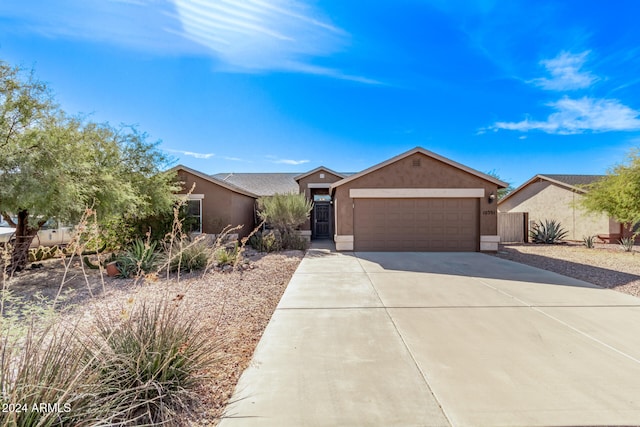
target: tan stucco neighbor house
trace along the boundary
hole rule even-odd
[[[217,233],[214,226],[206,226],[209,215],[227,219],[230,225],[242,225],[241,237],[247,235],[256,224],[255,203],[256,197],[291,192],[302,193],[315,204],[310,218],[301,228],[301,234],[312,239],[333,238],[337,251],[494,251],[498,249],[499,237],[497,233],[497,190],[508,186],[504,182],[417,146],[413,149],[358,173],[337,172],[325,167],[319,167],[303,174],[233,173],[206,175],[182,166],[175,167],[183,183],[185,194],[195,182],[195,188],[188,198],[201,201],[192,203],[201,210],[202,232]],[[219,228],[220,221],[212,221]]]
[[[574,175],[538,174],[507,195],[498,202],[498,212],[528,212],[529,224],[546,220],[546,219],[559,221],[567,233],[566,240],[580,241],[587,236],[610,236],[614,237],[622,235],[622,226],[605,214],[595,214],[587,212],[579,206],[580,200],[587,191],[583,186],[590,184],[603,177],[602,175]]]

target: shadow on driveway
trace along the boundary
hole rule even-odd
[[[520,263],[543,269],[565,275],[603,287],[613,289],[618,287],[627,285],[633,282],[640,281],[640,275],[622,272],[620,271],[554,258],[541,255],[521,252],[516,249],[508,248],[504,248],[502,253],[495,255],[498,258]]]
[[[598,288],[598,284],[588,282],[591,275],[608,273],[618,275],[619,281],[613,285],[603,285],[603,287],[611,287],[631,281],[640,279],[640,277],[633,275],[620,276],[619,272],[567,262],[573,270],[581,270],[585,272],[578,278],[566,276],[566,271],[562,270],[563,274],[490,255],[479,253],[430,253],[425,257],[425,253],[411,252],[402,253],[374,252],[358,252],[354,254],[361,260],[364,268],[369,272],[378,273],[389,271],[420,272],[491,279],[508,280],[565,286],[573,286],[589,288]]]

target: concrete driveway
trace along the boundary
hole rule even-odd
[[[285,427],[320,426],[492,426],[640,425],[640,299],[553,273],[477,253],[337,253],[324,249],[309,250],[293,277],[256,350],[251,365],[243,374],[221,427],[254,426]]]

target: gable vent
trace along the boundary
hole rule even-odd
[[[420,167],[421,165],[421,159],[413,159],[412,164],[413,167]]]

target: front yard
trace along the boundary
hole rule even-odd
[[[581,244],[571,243],[556,245],[524,244],[511,244],[501,245],[496,255],[498,257],[522,263],[586,281],[607,288],[635,296],[640,296],[640,253],[635,252],[625,252],[616,244],[598,244],[590,249]]]
[[[14,291],[15,298],[10,301],[9,308],[20,308],[20,300],[29,301],[26,308],[48,305],[34,295],[40,294],[50,302],[62,290],[56,309],[58,322],[73,325],[92,325],[96,315],[121,316],[132,311],[133,306],[140,303],[153,303],[167,298],[183,311],[209,327],[218,347],[215,367],[197,393],[201,403],[196,412],[181,416],[180,424],[196,426],[216,425],[242,372],[248,366],[255,348],[291,277],[304,255],[303,251],[294,251],[266,254],[248,250],[243,263],[235,270],[211,271],[205,274],[199,273],[184,274],[180,277],[173,273],[169,278],[150,274],[143,280],[109,278],[95,270],[84,270],[80,262],[73,263],[66,273],[61,260],[52,259],[41,263],[41,268],[20,272],[4,284]],[[640,254],[624,252],[616,245],[597,245],[592,250],[578,244],[546,245],[523,244],[501,245],[495,256],[556,272],[635,296],[640,296]]]
[[[90,326],[97,314],[104,316],[122,316],[131,311],[134,305],[142,303],[149,304],[168,298],[180,309],[207,326],[218,346],[217,359],[213,372],[208,372],[208,379],[198,390],[198,396],[202,403],[194,414],[180,416],[180,424],[200,426],[216,424],[226,405],[243,370],[247,367],[256,346],[293,273],[301,260],[304,253],[300,250],[266,254],[248,250],[245,254],[245,262],[234,271],[212,271],[205,274],[199,273],[184,274],[179,278],[174,274],[169,278],[152,275],[143,280],[109,278],[94,270],[83,270],[80,262],[74,263],[66,275],[60,259],[45,260],[40,268],[21,272],[5,283],[19,300],[13,299],[10,305],[19,309],[20,300],[32,302],[25,307],[47,306],[46,302],[33,296],[41,293],[49,302],[56,297],[63,279],[62,294],[67,294],[56,306],[56,322],[72,325]]]

